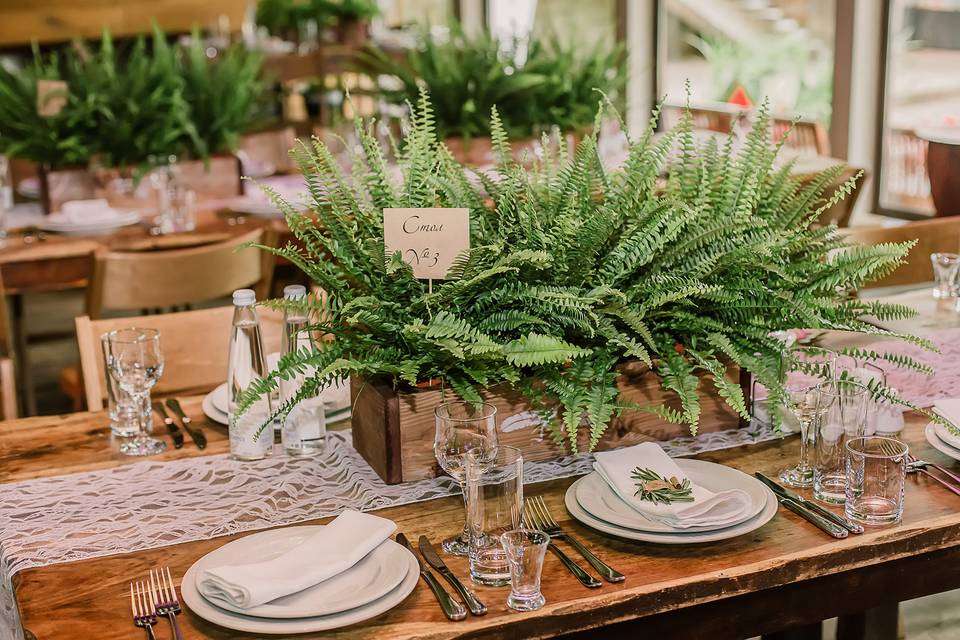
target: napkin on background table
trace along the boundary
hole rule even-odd
[[[960,398],[937,400],[934,404],[934,411],[960,429]],[[946,427],[938,423],[934,423],[934,427],[936,435],[947,444],[956,448],[960,448],[960,436],[956,435]]]
[[[326,526],[294,548],[271,560],[257,563],[208,568],[198,576],[198,590],[208,599],[226,601],[242,609],[248,609],[303,590],[345,571],[364,558],[396,530],[395,523],[384,518],[347,509]]]
[[[658,444],[650,442],[615,450],[595,453],[594,468],[618,496],[631,507],[647,518],[677,529],[710,526],[720,528],[742,521],[751,511],[752,503],[748,493],[738,489],[716,493],[692,483],[693,502],[677,502],[665,505],[641,500],[636,495],[636,482],[631,476],[634,469],[638,467],[652,470],[666,478],[675,477],[681,481],[688,477]]]
[[[106,199],[91,199],[89,200],[79,200],[64,202],[61,206],[60,212],[64,219],[73,224],[92,224],[113,221],[120,214],[111,207]]]

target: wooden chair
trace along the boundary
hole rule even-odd
[[[784,145],[787,149],[824,156],[831,156],[831,150],[828,131],[819,121],[802,118],[798,120],[794,117],[786,115],[774,115],[771,120],[771,133],[773,141],[778,142],[785,134],[791,132]]]
[[[855,241],[866,245],[917,240],[917,245],[910,251],[905,264],[891,274],[869,284],[870,287],[879,287],[930,282],[934,279],[929,255],[935,252],[960,252],[960,218],[941,218],[914,222],[894,227],[852,227],[844,231]]]
[[[108,331],[135,326],[154,328],[160,331],[161,348],[164,358],[164,373],[152,392],[154,396],[186,395],[207,392],[226,381],[228,353],[233,307],[226,306],[208,309],[155,315],[137,318],[115,318],[93,321],[87,316],[77,317],[75,321],[86,402],[89,411],[103,410],[106,397],[105,375],[100,336]],[[283,327],[283,314],[260,307],[258,311],[265,352],[278,351]]]
[[[16,370],[14,366],[14,357],[16,353],[11,322],[11,318],[7,303],[6,291],[3,285],[2,277],[0,277],[0,420],[10,420],[18,417],[17,386]]]
[[[271,243],[271,231],[259,230],[218,243],[197,247],[154,252],[133,252],[101,251],[95,254],[87,301],[87,314],[92,318],[100,318],[104,311],[123,311],[170,308],[223,297],[238,288],[253,287],[258,290],[258,296],[264,296],[269,290],[274,261],[270,254],[252,249],[236,250],[247,242]]]
[[[281,173],[293,173],[298,171],[296,164],[290,156],[289,151],[296,145],[296,133],[292,126],[279,129],[263,131],[247,134],[242,137],[237,155],[243,160],[247,159],[261,163],[268,163]]]

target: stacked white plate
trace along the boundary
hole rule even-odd
[[[938,423],[930,422],[925,429],[925,435],[929,444],[942,453],[955,460],[960,461],[960,437],[952,432],[946,427]]]
[[[419,576],[417,560],[410,551],[392,540],[384,541],[362,560],[346,571],[307,589],[243,611],[221,600],[208,600],[198,590],[198,580],[204,569],[210,567],[268,561],[294,548],[319,530],[322,526],[299,526],[261,532],[231,542],[202,557],[184,575],[181,585],[183,600],[192,612],[207,621],[230,629],[257,634],[297,634],[333,629],[357,623],[384,613],[402,602],[416,586]]]
[[[98,217],[89,221],[78,220],[73,217],[68,217],[61,214],[51,214],[45,217],[37,226],[43,230],[68,235],[97,235],[111,232],[117,229],[139,223],[141,218],[139,212],[130,210],[114,210],[116,215],[108,217]]]
[[[740,521],[718,528],[705,527],[678,529],[649,520],[622,500],[595,471],[570,485],[565,497],[566,508],[575,519],[601,532],[632,540],[664,544],[690,544],[712,542],[735,537],[754,531],[768,522],[777,511],[778,504],[774,493],[758,480],[736,469],[705,461],[677,458],[676,462],[693,483],[715,492],[736,489],[745,491],[751,500],[751,508]]]

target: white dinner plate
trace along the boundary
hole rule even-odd
[[[270,618],[299,618],[332,615],[367,604],[384,596],[399,585],[407,573],[407,549],[392,540],[386,540],[353,567],[308,589],[244,610],[226,601],[207,599],[212,605],[241,615]],[[198,577],[206,567],[267,561],[289,551],[323,528],[317,524],[272,530],[244,537],[227,544],[206,555],[195,563]]]
[[[405,572],[399,584],[380,597],[359,606],[327,615],[293,618],[267,618],[231,612],[206,600],[197,589],[196,582],[199,571],[199,561],[189,568],[182,580],[181,588],[184,604],[195,614],[207,621],[230,629],[258,634],[291,634],[321,631],[352,625],[384,613],[401,603],[417,585],[420,575],[416,558],[406,549],[391,541],[387,541],[399,549],[391,561],[399,565],[398,571]],[[245,560],[254,561],[268,557],[266,553],[258,551],[263,538],[259,538],[258,543],[250,543]],[[282,535],[283,529],[253,535],[236,542],[270,534]],[[350,598],[352,593],[331,595],[335,598]],[[301,597],[299,593],[276,601],[292,598]]]
[[[582,508],[577,501],[576,494],[577,486],[586,478],[580,478],[569,487],[565,495],[565,504],[568,511],[575,519],[601,532],[631,540],[670,545],[707,543],[724,540],[747,534],[761,527],[772,519],[778,509],[778,503],[772,491],[764,487],[767,497],[764,507],[758,515],[739,524],[712,531],[700,532],[688,532],[660,533],[634,530],[609,523],[592,515]]]
[[[955,447],[942,439],[939,435],[938,424],[931,422],[926,425],[925,433],[926,439],[931,446],[945,455],[955,460],[960,461],[960,448]]]
[[[661,533],[694,533],[712,531],[736,525],[757,516],[765,507],[769,490],[759,481],[736,469],[705,461],[689,459],[679,459],[675,461],[693,483],[715,492],[737,489],[744,491],[751,499],[751,509],[741,518],[723,526],[704,526],[679,529],[648,519],[631,507],[616,494],[597,472],[590,473],[577,485],[576,498],[581,507],[595,517],[621,527],[642,531]]]
[[[122,211],[113,219],[94,222],[77,222],[71,221],[60,214],[51,214],[45,217],[37,226],[44,230],[69,235],[94,235],[109,232],[127,226],[139,223],[141,219],[138,211]]]
[[[960,449],[960,437],[952,432],[944,425],[937,423],[931,423],[934,427],[935,432],[937,436],[941,441],[955,449]]]
[[[202,410],[205,416],[215,422],[224,425],[228,425],[229,421],[227,413],[219,410],[213,403],[213,391],[204,397],[202,403]]]

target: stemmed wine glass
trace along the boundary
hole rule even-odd
[[[494,452],[498,444],[496,421],[497,408],[491,404],[457,401],[444,403],[435,410],[436,428],[434,447],[435,456],[442,469],[455,479],[460,485],[465,500],[466,496],[465,485],[465,457],[468,451],[480,449],[486,452]],[[465,522],[463,530],[458,536],[445,540],[442,546],[447,553],[465,556],[469,553],[469,537]]]
[[[150,406],[149,397],[152,388],[162,375],[164,364],[160,348],[160,332],[154,329],[129,328],[110,332],[107,337],[108,353],[107,367],[110,375],[122,389],[132,397],[136,406]],[[149,415],[139,411],[139,433],[131,440],[120,445],[120,452],[126,455],[141,456],[159,453],[167,448],[164,441],[149,436]]]
[[[793,487],[810,487],[813,483],[813,466],[810,459],[812,450],[810,441],[814,435],[814,430],[810,428],[819,410],[820,397],[819,386],[822,382],[834,380],[836,368],[836,354],[828,349],[810,346],[801,346],[793,348],[784,354],[784,365],[787,371],[785,379],[783,402],[781,409],[785,425],[795,428],[800,434],[800,459],[797,465],[782,470],[778,476],[782,484]]]

